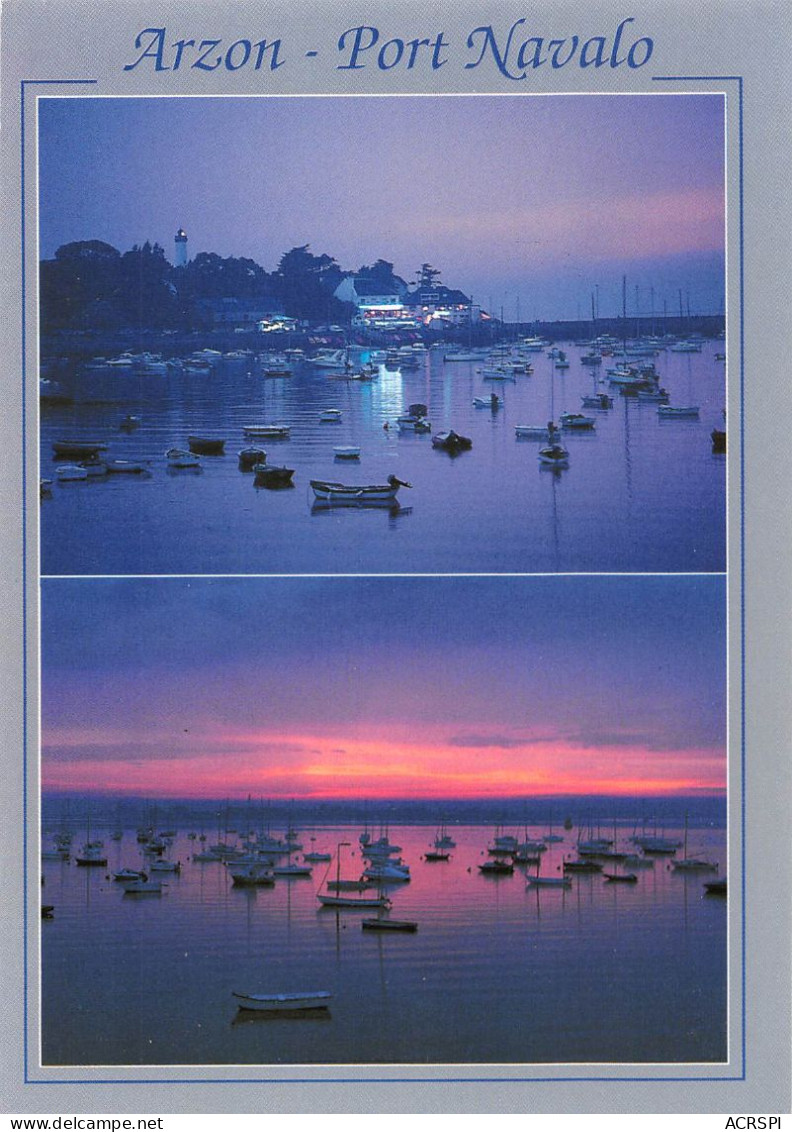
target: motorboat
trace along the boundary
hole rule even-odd
[[[582,405],[584,408],[606,410],[611,409],[614,403],[613,398],[606,393],[602,392],[582,397]]]
[[[342,410],[335,408],[328,408],[320,411],[319,423],[333,423],[340,422],[342,417]]]
[[[422,433],[426,433],[431,431],[431,424],[424,416],[410,413],[408,413],[397,418],[397,426],[400,431]]]
[[[267,1012],[300,1011],[323,1009],[327,1009],[332,999],[332,992],[320,990],[305,992],[290,992],[275,994],[254,994],[242,992],[232,992],[232,996],[240,1010]]]
[[[572,887],[572,882],[571,878],[563,876],[559,877],[535,876],[529,878],[526,887],[529,888],[556,888],[567,889]]]
[[[566,412],[561,414],[560,419],[561,427],[565,429],[594,430],[596,422],[594,418],[578,413]]]
[[[542,440],[549,440],[549,431],[547,425],[529,425],[515,425],[515,437]]]
[[[637,883],[638,877],[632,872],[626,873],[603,873],[605,881],[611,883],[627,883],[632,884]]]
[[[411,487],[410,483],[398,479],[394,474],[388,476],[386,484],[364,485],[350,485],[329,481],[311,480],[310,485],[317,499],[327,500],[333,502],[361,502],[394,499],[400,487]]]
[[[125,881],[132,881],[140,879],[144,876],[143,872],[126,867],[113,873],[113,877],[114,881],[122,882]]]
[[[468,450],[472,447],[472,440],[457,433],[453,430],[447,430],[432,437],[432,447],[454,454]]]
[[[502,407],[504,401],[494,393],[487,397],[475,397],[473,400],[473,406],[476,408],[482,408],[496,410]]]
[[[361,451],[360,446],[348,445],[334,446],[333,450],[335,458],[341,460],[356,460],[360,458]]]

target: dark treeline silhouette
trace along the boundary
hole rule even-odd
[[[331,256],[312,254],[307,244],[284,253],[275,272],[268,273],[252,259],[220,256],[211,252],[200,252],[182,268],[170,265],[161,246],[147,242],[124,253],[100,240],[71,242],[58,248],[53,259],[40,262],[41,327],[44,334],[65,330],[171,329],[184,331],[202,329],[212,324],[211,304],[220,300],[234,300],[260,308],[262,314],[276,310],[295,318],[311,321],[349,319],[352,307],[335,299],[333,293],[346,274]]]

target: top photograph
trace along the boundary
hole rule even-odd
[[[40,97],[37,104],[38,210],[40,541],[42,575],[228,575],[716,573],[726,570],[725,100],[721,94],[209,97]]]

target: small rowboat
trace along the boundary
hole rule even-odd
[[[78,460],[94,458],[108,447],[106,443],[95,441],[65,440],[52,443],[52,450],[55,457]]]
[[[170,448],[165,454],[169,466],[173,468],[193,468],[200,467],[201,463],[199,457],[191,451],[175,448]]]
[[[246,436],[255,437],[284,438],[288,438],[290,434],[290,426],[283,424],[252,424],[243,426],[243,431]]]
[[[626,873],[618,874],[604,873],[605,881],[612,883],[637,883],[637,876],[633,873]]]
[[[320,422],[331,423],[340,422],[342,415],[342,410],[335,408],[321,410],[320,417]]]
[[[271,465],[264,463],[252,466],[255,478],[254,482],[256,486],[273,487],[282,487],[290,485],[295,470],[283,466]]]
[[[239,451],[238,456],[240,470],[249,471],[256,465],[265,463],[266,459],[266,453],[264,449],[253,446],[249,446]]]
[[[699,417],[699,406],[673,406],[660,404],[657,411],[659,419],[695,418]]]
[[[538,458],[543,465],[558,468],[563,468],[568,466],[569,460],[569,452],[559,444],[553,444],[541,449],[538,454]]]
[[[81,465],[71,464],[59,465],[55,468],[57,478],[59,482],[67,482],[84,480],[88,480],[88,470]]]
[[[192,435],[188,437],[188,444],[191,452],[203,455],[222,455],[224,451],[225,440],[221,439]]]
[[[360,446],[334,446],[333,451],[336,459],[355,460],[360,459]]]
[[[107,472],[113,474],[143,474],[148,473],[149,469],[144,463],[115,459],[107,462]]]
[[[404,920],[391,919],[386,916],[362,920],[362,930],[379,931],[393,931],[415,933],[418,928],[417,922]]]
[[[328,991],[314,991],[312,992],[291,992],[279,994],[251,994],[239,992],[232,992],[232,996],[240,1010],[263,1011],[293,1011],[323,1009],[328,1008],[333,994]]]
[[[572,887],[572,883],[571,878],[565,877],[546,877],[536,876],[528,879],[527,887],[533,888],[544,887],[568,889]]]
[[[349,485],[328,481],[311,480],[310,485],[316,498],[330,501],[347,502],[358,502],[394,499],[400,487],[410,488],[411,484],[400,480],[394,475],[389,475],[386,484],[376,485]]]
[[[475,397],[473,400],[473,406],[476,408],[488,408],[494,410],[499,409],[503,403],[502,399],[493,393],[488,397]]]
[[[162,882],[157,879],[149,879],[143,874],[140,879],[135,880],[131,879],[123,882],[124,895],[152,894],[161,895],[162,891]]]

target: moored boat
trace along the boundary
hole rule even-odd
[[[194,435],[188,436],[188,444],[191,452],[202,455],[222,455],[224,452],[225,440],[218,438]]]
[[[560,419],[561,427],[565,429],[594,430],[596,422],[594,418],[578,413],[566,412],[561,414]]]
[[[53,442],[52,449],[54,457],[76,460],[83,460],[97,457],[99,453],[106,450],[108,445],[100,441],[86,440],[63,440]]]
[[[324,1009],[328,1008],[332,999],[332,992],[322,990],[317,991],[290,992],[275,994],[254,994],[242,992],[232,992],[232,996],[240,1010],[272,1012]]]
[[[176,468],[195,468],[201,466],[200,458],[193,452],[177,448],[172,448],[167,450],[165,454],[169,467]]]
[[[251,437],[288,438],[290,434],[290,425],[276,423],[271,424],[249,424],[243,426],[243,433],[247,436]]]
[[[271,465],[264,462],[253,466],[256,486],[271,487],[282,487],[291,485],[294,470],[285,466]]]
[[[562,445],[555,443],[539,449],[538,457],[541,463],[546,466],[557,468],[563,468],[568,466],[569,460],[569,453]]]
[[[411,933],[416,933],[419,924],[415,921],[393,919],[386,915],[382,915],[374,918],[367,918],[362,920],[361,924],[362,930],[377,931],[393,931]]]
[[[69,482],[86,480],[89,478],[87,468],[80,464],[66,464],[62,465],[58,465],[55,470],[56,477],[59,482]]]
[[[255,465],[266,463],[266,453],[264,449],[254,446],[249,446],[238,451],[239,468],[244,471],[249,471],[253,469]]]
[[[432,446],[452,454],[468,450],[472,447],[472,440],[457,433],[453,430],[447,430],[432,437]]]
[[[342,502],[347,501],[358,502],[394,499],[400,487],[411,487],[411,484],[401,480],[392,474],[388,476],[386,484],[362,485],[350,485],[329,481],[311,480],[310,485],[317,499]]]
[[[659,404],[657,410],[659,419],[691,419],[699,417],[699,406],[673,406],[666,404]]]

